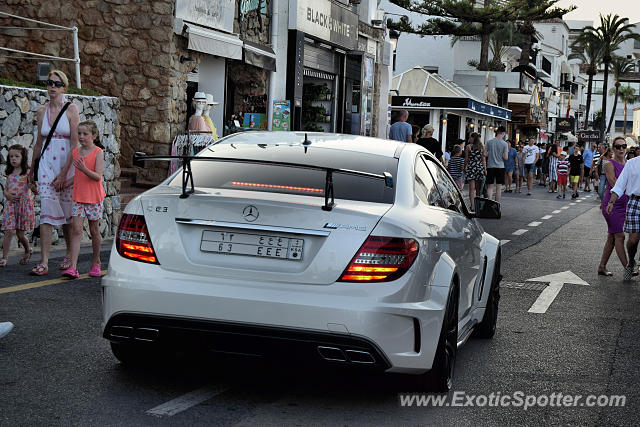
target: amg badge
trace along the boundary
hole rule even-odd
[[[366,231],[366,227],[365,226],[355,225],[346,224],[332,223],[326,223],[323,228],[332,229],[342,229],[349,230],[362,231]]]

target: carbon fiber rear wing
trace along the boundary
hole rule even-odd
[[[333,174],[338,173],[380,179],[384,180],[386,187],[393,188],[394,185],[392,173],[386,172],[380,174],[376,174],[368,172],[345,169],[313,166],[303,164],[263,160],[259,160],[219,157],[181,156],[148,156],[144,153],[140,152],[135,152],[133,159],[133,165],[139,167],[144,167],[144,163],[148,161],[161,161],[182,160],[182,192],[179,198],[187,198],[190,194],[194,193],[194,183],[193,174],[191,166],[191,161],[208,161],[266,165],[279,166],[321,171],[325,171],[325,188],[324,190],[325,202],[321,209],[329,212],[335,206],[333,182]]]

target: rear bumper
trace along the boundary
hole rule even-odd
[[[377,345],[369,340],[351,335],[242,324],[227,322],[175,318],[153,315],[129,314],[120,314],[111,318],[104,330],[104,337],[112,342],[125,343],[151,344],[168,348],[180,348],[268,357],[279,360],[298,360],[313,361],[370,368],[382,371],[389,369],[391,365]]]
[[[150,339],[166,345],[197,345],[216,351],[267,355],[282,352],[295,352],[305,359],[343,359],[338,363],[372,367],[389,372],[408,373],[421,373],[431,368],[441,328],[449,288],[432,286],[424,293],[425,286],[401,281],[374,284],[340,283],[325,286],[267,282],[257,283],[223,278],[198,276],[164,270],[160,266],[125,260],[112,250],[108,275],[102,278],[104,337],[115,342]],[[424,301],[404,301],[415,287],[422,287]],[[317,347],[327,347],[325,357],[321,356]]]

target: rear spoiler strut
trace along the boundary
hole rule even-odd
[[[335,205],[334,198],[333,173],[337,173],[374,178],[383,179],[387,187],[392,188],[394,184],[392,175],[388,171],[381,174],[376,174],[367,172],[336,168],[320,167],[294,163],[260,160],[217,157],[183,156],[148,156],[144,153],[140,152],[135,152],[133,159],[133,165],[139,167],[143,167],[146,161],[161,161],[182,160],[182,192],[179,198],[187,198],[190,194],[194,193],[194,183],[191,165],[191,161],[209,161],[268,165],[300,168],[304,169],[326,171],[325,184],[325,202],[321,209],[330,212]]]

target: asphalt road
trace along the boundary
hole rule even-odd
[[[10,320],[16,324],[14,331],[0,341],[0,426],[65,425],[396,425],[638,425],[640,402],[639,321],[639,281],[622,284],[622,268],[614,253],[609,265],[615,277],[598,276],[596,272],[606,231],[595,197],[559,200],[538,186],[532,195],[504,194],[502,219],[497,221],[482,220],[485,229],[503,241],[503,282],[498,331],[493,340],[470,340],[458,354],[454,391],[467,393],[457,403],[476,405],[456,407],[402,407],[398,392],[410,392],[416,388],[404,377],[307,368],[292,361],[275,364],[251,359],[223,358],[184,359],[145,368],[125,368],[112,356],[107,342],[101,338],[101,279],[59,280],[54,270],[64,253],[50,263],[51,275],[36,279],[26,274],[28,268],[16,265],[18,255],[11,256],[11,264],[0,272],[0,321]],[[570,395],[625,395],[625,407],[585,407],[585,400],[576,400],[576,407],[538,406],[529,408],[480,405],[489,394],[535,396]],[[527,284],[525,280],[569,270],[590,285],[565,284],[544,314],[528,313],[545,284]],[[91,265],[87,247],[83,249],[79,271],[85,274]],[[107,244],[101,258],[106,266],[109,252]],[[18,285],[45,285],[22,290]]]

